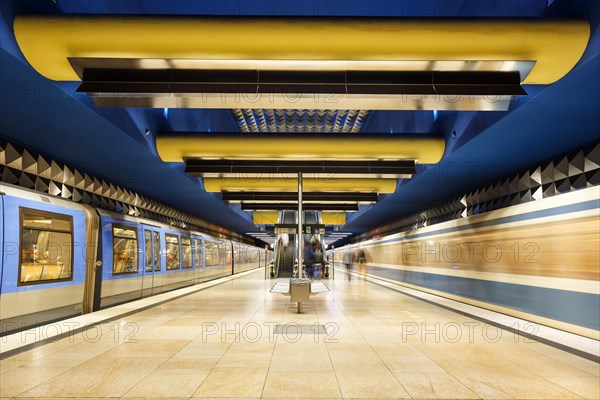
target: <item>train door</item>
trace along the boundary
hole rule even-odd
[[[154,227],[143,225],[144,253],[144,269],[142,295],[145,296],[161,292],[162,281],[161,266],[160,232]]]
[[[239,264],[239,259],[241,255],[240,252],[240,246],[234,243],[235,242],[230,242],[230,246],[232,249],[233,254],[232,256],[231,271],[231,275],[235,275],[235,267],[236,269],[238,262]]]
[[[192,238],[192,245],[194,260],[194,283],[199,283],[201,280],[201,276],[203,268],[203,248],[201,239],[197,238]]]

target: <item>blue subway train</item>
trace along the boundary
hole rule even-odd
[[[357,265],[358,272],[444,297],[598,340],[600,336],[600,225],[600,189],[596,186],[463,218],[387,235],[375,235],[367,240],[342,247],[334,251],[335,262],[339,267],[345,260],[354,259],[359,251],[364,255],[364,262]]]
[[[160,293],[265,266],[267,251],[254,246],[189,230],[181,229],[152,220],[110,212],[2,183],[0,191],[0,295],[0,333],[4,335],[45,323],[93,311]]]

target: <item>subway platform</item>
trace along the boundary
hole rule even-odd
[[[0,395],[1,399],[22,398],[116,398],[139,399],[154,398],[195,399],[221,398],[310,399],[450,399],[599,399],[599,363],[478,319],[354,276],[350,282],[341,270],[336,271],[336,280],[323,280],[332,291],[314,296],[299,315],[287,296],[268,292],[275,281],[264,279],[263,269],[206,285],[169,293],[175,299],[151,306],[147,300],[127,304],[124,316],[112,315],[106,320],[55,339],[21,337],[30,343],[25,351],[14,351],[0,361]],[[0,344],[6,350],[11,344],[1,337]],[[100,312],[119,312],[116,307]]]

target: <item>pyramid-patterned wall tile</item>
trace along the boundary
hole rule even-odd
[[[48,193],[50,180],[38,176],[37,178],[36,176],[35,186],[35,190],[39,192],[46,193]]]
[[[48,194],[55,196],[60,196],[61,192],[61,187],[58,186],[55,182],[56,181],[50,181],[49,187]]]
[[[571,191],[572,190],[571,185],[571,184],[568,178],[567,178],[556,181],[556,191],[559,193],[567,193]]]
[[[10,143],[9,142],[6,146],[4,154],[5,154],[5,165],[16,170],[22,170],[22,158],[21,151]]]
[[[600,143],[595,145],[588,148],[584,150],[584,172],[586,172],[600,168]]]
[[[52,176],[51,169],[51,162],[50,162],[44,157],[40,155],[38,155],[37,160],[37,175],[41,177],[49,180]]]
[[[117,191],[116,186],[111,183],[110,182],[109,187],[108,197],[112,199],[116,199],[117,195]]]
[[[569,173],[569,163],[568,158],[564,155],[554,166],[554,180],[557,181],[567,178]]]
[[[2,181],[6,183],[11,184],[18,185],[19,183],[20,171],[14,169],[10,167],[6,166],[2,165],[4,166],[0,166],[2,177]]]
[[[568,156],[569,163],[569,167],[568,172],[569,177],[581,174],[584,172],[585,161],[585,157],[582,149]]]
[[[74,175],[74,171],[70,168],[68,166],[64,166],[63,169],[63,176],[62,183],[67,185],[73,187],[75,182]]]
[[[55,181],[56,182],[62,183],[63,177],[63,166],[55,161],[53,161],[55,160],[51,161],[51,180]]]
[[[569,179],[572,189],[575,190],[582,189],[588,187],[588,183],[586,175],[583,173],[580,174],[575,176],[571,176]]]
[[[74,188],[73,191],[72,196],[72,200],[76,202],[82,202],[83,198],[82,190],[78,188]]]
[[[530,187],[531,182],[530,171],[526,171],[518,175],[518,190],[521,191],[529,189],[531,186]]]
[[[542,181],[542,185],[544,185],[555,181],[554,174],[554,164],[553,162],[549,162],[542,165],[541,175]]]
[[[109,197],[110,187],[110,186],[105,180],[101,180],[101,190],[100,195],[104,197]]]
[[[86,173],[84,175],[84,188],[83,186],[84,191],[92,193],[94,190],[94,178]]]
[[[22,171],[35,175],[37,174],[37,158],[28,151],[27,150],[23,150],[22,157]]]
[[[35,189],[35,185],[36,175],[20,171],[19,184],[19,186],[29,189]]]
[[[538,167],[529,171],[530,182],[529,185],[531,188],[535,188],[540,186],[542,185],[541,168],[542,167]]]
[[[541,186],[543,189],[543,197],[545,198],[553,196],[557,194],[556,186],[555,182],[552,182]]]
[[[5,155],[6,141],[0,139],[0,165],[5,165],[6,163]]]
[[[537,188],[533,189],[532,190],[532,199],[538,201],[536,200],[540,200],[545,196],[543,195],[544,191],[542,186],[538,186]]]
[[[596,169],[591,171],[585,172],[586,179],[589,185],[592,186],[600,185],[600,169]]]
[[[93,179],[93,183],[92,192],[97,195],[101,195],[102,193],[102,181],[98,178],[94,176]]]
[[[85,188],[85,180],[84,176],[81,172],[76,169],[74,171],[74,187],[80,190],[84,190]]]
[[[61,197],[68,199],[69,199],[72,197],[73,191],[73,187],[65,184],[63,184],[61,188]]]

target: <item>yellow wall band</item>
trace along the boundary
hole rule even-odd
[[[374,192],[389,194],[395,191],[397,179],[364,179],[360,178],[347,179],[325,178],[314,179],[306,177],[303,181],[303,190],[308,191],[321,192],[325,191]],[[271,179],[267,178],[204,178],[204,187],[207,192],[234,191],[287,191],[292,192],[298,190],[298,184],[296,179],[276,178]]]
[[[346,213],[344,212],[322,212],[322,223],[326,225],[345,225],[346,221]]]
[[[253,224],[260,225],[264,224],[269,225],[273,225],[278,223],[278,211],[259,211],[253,211]],[[346,212],[321,212],[322,219],[322,223],[326,225],[344,225],[346,221]]]
[[[64,16],[18,16],[13,24],[17,41],[28,62],[42,75],[55,80],[80,80],[68,62],[66,57],[238,60],[331,60],[370,61],[399,60],[417,61],[442,60],[505,60],[512,61],[533,60],[537,63],[524,83],[549,84],[561,78],[575,65],[585,50],[590,32],[589,24],[585,21],[497,20],[478,21],[474,20],[357,19],[333,20],[235,18],[231,19],[206,17],[187,18],[161,17]],[[246,46],[241,43],[268,43],[268,46]]]
[[[260,225],[264,224],[269,225],[273,225],[278,223],[278,211],[253,211],[253,223],[256,225]]]
[[[207,135],[197,136],[183,136],[159,135],[156,142],[158,152],[162,160],[166,162],[182,162],[185,157],[225,158],[242,159],[368,159],[415,159],[422,163],[437,163],[443,156],[445,145],[444,139],[438,138],[403,138],[393,135],[384,138],[365,135],[289,135],[273,137],[255,136],[249,134],[244,136],[224,137]]]

